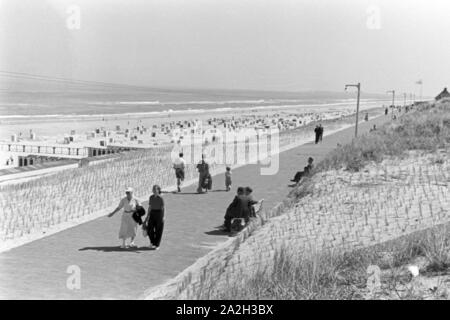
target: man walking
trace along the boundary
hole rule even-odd
[[[183,158],[183,153],[179,153],[179,157],[174,161],[173,168],[175,169],[175,173],[177,181],[177,191],[180,192],[181,192],[181,187],[180,189],[181,184],[184,180],[185,176],[185,167],[186,163],[184,159]]]
[[[315,136],[315,144],[318,144],[320,135],[320,131],[319,126],[316,125],[315,130],[314,128]]]
[[[324,129],[322,126],[322,124],[319,124],[319,141],[322,142],[323,135]]]

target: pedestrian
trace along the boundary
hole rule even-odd
[[[319,141],[322,142],[323,135],[324,131],[324,129],[322,125],[323,124],[319,124]]]
[[[231,168],[227,166],[226,168],[225,177],[225,183],[227,193],[229,190],[230,192],[230,188],[232,184],[231,175]]]
[[[389,111],[387,106],[385,109],[385,115],[388,115],[388,111]]]
[[[148,214],[145,220],[144,225],[150,240],[150,248],[155,250],[159,249],[164,228],[164,219],[165,209],[164,200],[161,195],[161,189],[159,185],[154,185],[152,189],[152,194],[149,198],[149,203]]]
[[[202,159],[197,165],[197,169],[199,173],[199,179],[197,191],[198,193],[202,193],[203,191],[205,180],[209,175],[210,177],[209,170],[209,166],[207,162],[205,160],[205,155],[202,155]],[[207,187],[206,190],[208,190]]]
[[[177,191],[180,192],[181,192],[181,185],[184,180],[185,176],[185,167],[186,163],[184,159],[183,158],[183,152],[179,153],[179,157],[174,161],[173,167],[175,170],[175,174],[177,182]]]
[[[133,189],[129,187],[125,190],[126,197],[122,198],[117,208],[107,216],[112,217],[116,213],[122,209],[123,209],[123,212],[121,220],[121,224],[119,232],[119,237],[122,241],[120,248],[127,248],[126,243],[126,239],[130,238],[131,239],[129,247],[136,247],[134,240],[136,236],[137,226],[137,222],[133,218],[136,208],[140,203],[138,199],[134,198],[133,193]]]
[[[318,144],[320,135],[320,130],[318,126],[316,124],[315,130],[314,128],[315,136],[315,144]]]

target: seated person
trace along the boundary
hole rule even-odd
[[[242,197],[245,196],[245,192],[243,187],[238,187],[237,192],[237,194],[230,205],[228,207],[226,211],[226,213],[224,217],[224,227],[225,231],[230,232],[231,230],[231,220],[234,218],[242,218],[243,216],[243,208]]]
[[[258,203],[258,201],[254,200],[252,193],[253,190],[249,187],[245,187],[244,192],[248,199],[249,215],[251,217],[256,217],[256,214],[255,210],[254,205]]]
[[[298,171],[295,175],[293,179],[290,180],[293,182],[298,183],[301,179],[301,178],[310,174],[314,167],[313,164],[313,159],[314,158],[310,157],[308,159],[308,165],[304,167],[304,171]]]

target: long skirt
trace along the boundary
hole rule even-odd
[[[120,229],[119,232],[119,239],[123,239],[132,238],[136,236],[137,228],[137,224],[133,218],[132,217],[132,213],[129,213],[123,212],[122,216]]]

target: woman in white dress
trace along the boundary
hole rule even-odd
[[[122,243],[121,248],[126,248],[126,239],[130,238],[131,239],[129,247],[136,247],[134,240],[136,236],[137,228],[137,224],[132,215],[136,210],[136,206],[140,205],[139,200],[133,197],[133,188],[126,188],[126,197],[122,198],[118,206],[112,213],[108,214],[108,217],[112,217],[116,213],[122,209],[123,211],[119,233],[119,239],[122,239]]]

